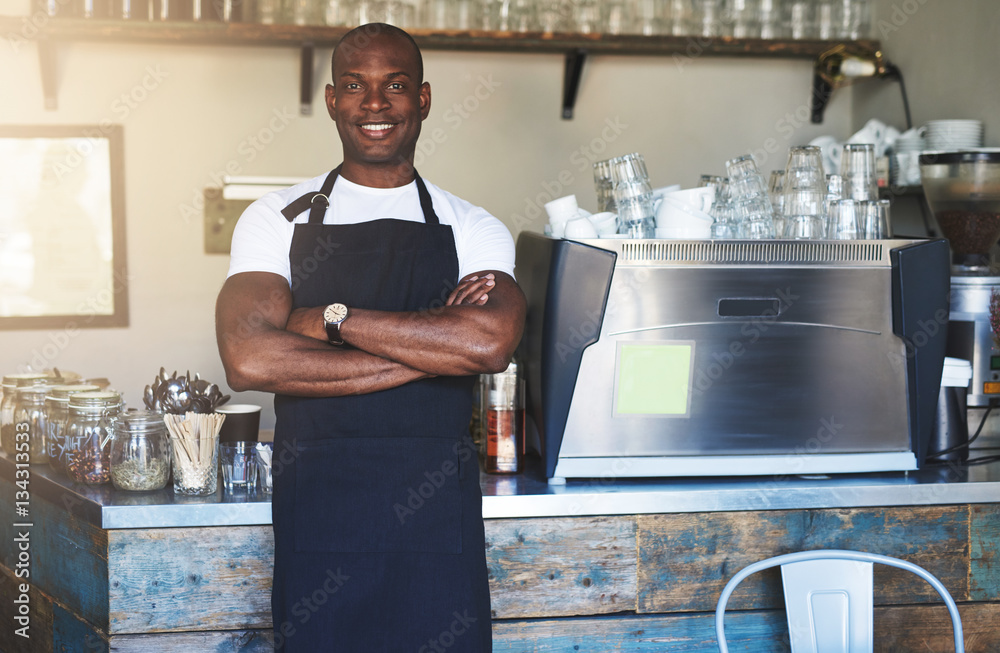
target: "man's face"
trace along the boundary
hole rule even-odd
[[[420,75],[412,45],[403,38],[382,33],[371,36],[363,36],[341,46],[334,62],[334,86],[327,88],[327,103],[330,114],[336,123],[343,146],[345,163],[381,166],[411,164],[422,121],[427,116],[430,105],[430,84],[420,82]]]

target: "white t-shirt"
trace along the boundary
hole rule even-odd
[[[304,211],[290,223],[280,212],[290,203],[309,192],[319,191],[327,173],[286,189],[269,193],[252,203],[240,217],[233,235],[228,276],[244,272],[258,271],[271,272],[283,276],[291,283],[289,253],[295,224],[308,222],[309,210]],[[424,180],[440,223],[453,228],[459,265],[459,278],[478,271],[495,270],[514,275],[514,244],[510,233],[503,223],[486,211],[441,189]],[[340,176],[336,181],[323,224],[351,224],[386,218],[424,222],[415,180],[404,187],[387,189],[366,187],[354,183]]]

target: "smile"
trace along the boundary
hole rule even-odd
[[[385,133],[396,126],[392,123],[379,123],[377,124],[366,124],[360,125],[361,130],[371,135],[380,135]]]

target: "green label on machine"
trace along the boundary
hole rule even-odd
[[[619,342],[618,356],[615,403],[615,413],[621,415],[688,416],[689,408],[694,342],[652,342],[635,343]]]

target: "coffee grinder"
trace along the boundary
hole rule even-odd
[[[986,408],[1000,405],[1000,349],[996,344],[990,322],[990,300],[994,291],[1000,292],[1000,269],[990,253],[1000,238],[1000,150],[977,150],[973,151],[925,153],[920,156],[922,183],[926,199],[943,236],[949,240],[953,256],[947,356],[972,361],[972,378],[966,399],[968,410],[968,428],[971,436],[980,424]],[[994,410],[979,439],[990,446],[1000,439],[1000,410]]]

